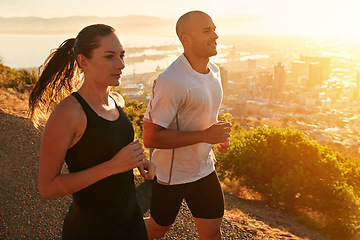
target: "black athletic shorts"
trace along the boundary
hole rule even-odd
[[[96,230],[96,226],[85,229],[71,225],[67,224],[67,217],[70,215],[66,215],[64,225],[63,224],[62,240],[96,240],[100,239],[113,240],[147,240],[148,238],[146,227],[143,219],[143,215],[140,209],[141,208],[137,208],[132,215],[125,221],[127,222],[116,223],[113,225],[103,229]]]
[[[165,185],[159,184],[155,178],[152,182],[152,193],[150,211],[152,217],[156,223],[162,226],[169,226],[174,222],[181,205],[183,199],[185,199],[188,206],[194,218],[214,219],[222,217],[224,213],[224,199],[222,190],[216,173],[215,171],[207,176],[194,182],[176,185]]]

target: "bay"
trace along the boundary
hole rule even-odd
[[[10,67],[18,69],[21,68],[38,68],[43,63],[50,53],[52,49],[56,49],[63,41],[74,36],[70,35],[30,35],[8,34],[0,34],[0,59],[3,64]],[[161,68],[165,68],[178,57],[178,52],[181,48],[178,39],[175,37],[143,36],[121,36],[122,44],[127,48],[148,48],[154,46],[175,45],[179,45],[179,49],[175,51],[157,51],[151,51],[152,55],[161,54],[165,57],[160,57],[153,60],[145,59],[127,64],[123,72],[124,75],[128,75],[137,73],[153,72],[157,67]],[[149,49],[145,49],[132,55],[125,54],[130,58],[133,57],[144,56],[149,53]]]

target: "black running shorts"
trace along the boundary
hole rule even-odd
[[[214,219],[222,217],[224,213],[224,199],[222,190],[216,173],[215,171],[207,176],[194,182],[176,185],[163,185],[158,183],[155,178],[152,182],[152,193],[150,211],[152,217],[156,223],[162,226],[169,226],[174,222],[181,205],[183,199],[185,199],[188,206],[194,218]]]

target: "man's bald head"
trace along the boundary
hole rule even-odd
[[[190,23],[191,23],[200,15],[205,15],[209,17],[210,17],[209,15],[204,12],[196,10],[197,11],[191,11],[186,13],[179,18],[176,24],[176,33],[179,38],[180,38],[180,35],[187,32],[189,28]]]
[[[211,17],[207,14],[201,11],[191,11],[181,16],[177,22],[176,27],[176,31],[179,39],[184,49],[184,53],[187,58],[203,58],[205,61],[210,59],[208,58],[217,54],[216,46],[217,46],[216,40],[218,39],[218,35],[216,33],[216,27]]]

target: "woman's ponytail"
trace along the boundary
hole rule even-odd
[[[76,38],[72,38],[65,41],[53,52],[50,55],[45,62],[40,68],[40,75],[39,79],[30,95],[29,102],[29,111],[30,117],[35,126],[38,126],[40,117],[46,115],[65,97],[70,94],[80,81],[79,74],[79,68],[76,59],[80,53],[90,60],[92,57],[93,50],[99,47],[101,38],[115,32],[115,29],[110,26],[102,24],[95,24],[83,28],[79,33]]]
[[[65,97],[71,93],[75,85],[78,81],[79,71],[76,61],[76,57],[74,51],[75,38],[70,38],[62,43],[56,50],[52,52],[45,62],[40,68],[40,75],[39,79],[30,95],[29,102],[29,110],[30,118],[36,127],[38,126],[40,117],[46,115],[50,111]]]

